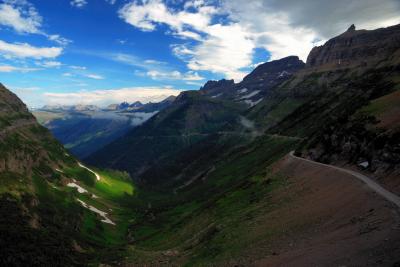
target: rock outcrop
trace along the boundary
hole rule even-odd
[[[357,30],[353,24],[346,32],[328,41],[322,46],[314,47],[308,56],[306,65],[309,70],[316,70],[321,71],[354,67],[363,67],[367,68],[378,64],[384,60],[386,65],[394,62],[399,63],[400,35],[400,25],[375,30],[371,31],[367,30]]]

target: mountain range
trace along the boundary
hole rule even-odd
[[[42,125],[48,128],[52,133],[71,153],[80,158],[85,158],[99,149],[122,136],[130,130],[146,121],[155,114],[168,106],[174,101],[175,97],[171,96],[166,99],[157,103],[148,103],[144,104],[137,102],[131,104],[123,103],[110,105],[105,108],[101,108],[94,105],[75,105],[71,106],[53,105],[48,105],[33,111],[34,115]]]
[[[400,197],[400,25],[370,31],[357,30],[353,24],[347,31],[311,51],[305,63],[293,56],[260,64],[239,83],[229,80],[209,81],[200,90],[183,92],[165,105],[153,103],[146,109],[139,103],[108,106],[108,112],[134,115],[137,110],[158,110],[153,116],[92,153],[79,162],[39,124],[21,101],[4,87],[0,85],[0,130],[1,146],[0,173],[1,177],[0,222],[1,247],[0,262],[6,266],[77,266],[81,265],[120,266],[397,266],[400,262]]]

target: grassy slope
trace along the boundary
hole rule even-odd
[[[134,187],[126,174],[112,171],[99,171],[102,178],[98,183],[94,174],[79,166],[73,157],[67,155],[62,146],[49,136],[48,131],[40,126],[29,126],[17,131],[3,139],[1,144],[2,158],[17,151],[26,166],[30,160],[38,157],[39,150],[45,149],[47,156],[41,159],[33,168],[31,173],[18,173],[10,171],[0,171],[0,178],[1,215],[4,219],[0,224],[1,232],[3,236],[7,235],[7,239],[3,240],[3,245],[11,245],[7,243],[12,239],[14,245],[0,255],[4,256],[0,262],[12,266],[16,264],[28,264],[32,266],[50,264],[54,266],[77,265],[83,264],[88,261],[93,262],[108,262],[122,257],[117,248],[127,242],[129,224],[136,214],[127,204],[134,195]],[[100,217],[79,204],[76,199],[80,199],[93,206],[103,211],[107,211],[111,219],[116,222],[116,226],[106,224],[100,221]],[[65,186],[73,180],[99,198],[92,198],[90,194],[79,194],[76,189]],[[9,223],[12,218],[8,212],[14,204],[18,206],[15,216],[20,218],[17,222]],[[13,224],[16,231],[12,232],[5,229]],[[41,253],[44,248],[55,253]],[[36,244],[35,248],[29,248],[30,244]],[[77,250],[75,244],[82,248]],[[60,168],[61,172],[55,170]],[[36,138],[41,135],[41,139]]]
[[[254,142],[251,147],[242,148],[233,155],[217,164],[214,171],[203,181],[199,182],[182,194],[166,196],[159,198],[155,196],[147,196],[147,201],[152,204],[145,212],[145,216],[139,219],[135,226],[133,234],[137,242],[131,248],[130,260],[138,262],[157,259],[165,260],[166,253],[177,253],[181,255],[179,264],[202,264],[222,262],[239,257],[243,254],[244,249],[258,240],[265,238],[272,233],[262,233],[266,236],[248,234],[251,226],[246,223],[265,211],[269,204],[268,199],[269,193],[286,183],[285,177],[273,175],[268,167],[276,160],[295,147],[295,140],[282,137],[263,137]],[[171,207],[165,206],[166,198]]]
[[[400,88],[398,90],[390,94],[386,95],[374,100],[368,105],[363,108],[358,112],[370,115],[376,117],[379,122],[378,126],[385,128],[393,129],[400,128],[400,119],[398,115],[400,111]]]

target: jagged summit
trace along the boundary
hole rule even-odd
[[[352,32],[356,30],[356,26],[353,24],[348,28],[347,32]]]
[[[213,80],[207,81],[205,85],[204,86],[200,88],[200,90],[205,91],[210,91],[219,88],[230,86],[234,85],[234,80],[230,80],[222,79],[217,81]]]

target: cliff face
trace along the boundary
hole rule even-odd
[[[400,25],[370,31],[366,30],[356,30],[353,24],[346,32],[330,40],[323,45],[312,49],[307,59],[306,68],[321,71],[327,70],[347,68],[356,66],[370,68],[384,60],[386,64],[399,62],[400,34]]]

